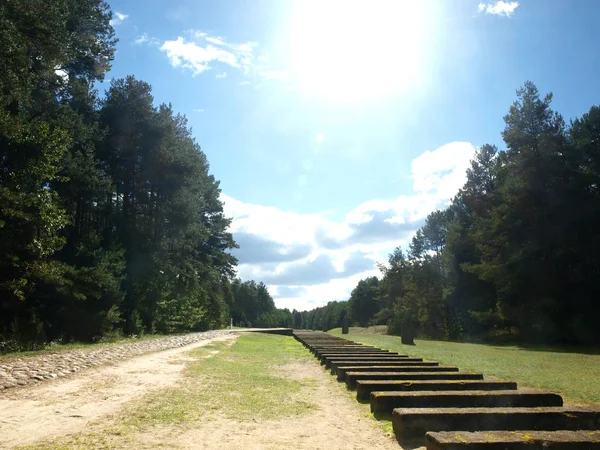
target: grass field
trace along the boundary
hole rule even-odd
[[[425,360],[435,360],[441,364],[458,366],[462,370],[469,370],[481,372],[485,375],[516,381],[520,387],[543,388],[563,395],[565,403],[587,403],[600,404],[600,355],[598,351],[542,348],[537,349],[508,345],[497,346],[493,345],[421,340],[415,340],[415,346],[402,345],[399,337],[382,334],[382,328],[350,328],[349,334],[342,336],[341,329],[330,330],[331,334],[397,352],[421,357]]]
[[[240,336],[230,349],[228,343],[219,342],[198,348],[189,354],[197,360],[189,364],[185,372],[186,383],[147,398],[143,404],[138,406],[128,420],[137,426],[144,426],[156,423],[174,422],[181,423],[195,420],[214,411],[225,417],[239,420],[250,419],[269,419],[299,415],[312,409],[313,405],[300,398],[293,397],[312,380],[293,381],[270,373],[272,367],[289,364],[299,359],[305,359],[309,356],[296,342],[288,337],[258,334]],[[220,351],[219,355],[209,358],[203,358],[215,350]]]
[[[288,365],[313,359],[310,353],[290,337],[253,333],[240,336],[232,345],[231,341],[217,342],[192,350],[186,355],[192,358],[185,367],[183,380],[172,387],[148,394],[127,407],[108,421],[102,421],[89,427],[87,431],[20,448],[32,450],[45,450],[101,448],[153,448],[158,447],[177,448],[172,439],[173,433],[180,434],[200,423],[211,422],[215,420],[232,419],[238,422],[300,417],[315,410],[318,406],[306,400],[306,394],[315,386],[316,379],[292,379],[284,377],[277,371]],[[153,434],[161,436],[157,441],[149,440]]]

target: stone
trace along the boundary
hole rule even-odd
[[[429,431],[444,431],[459,430],[472,432],[494,430],[544,430],[548,431],[563,430],[597,430],[600,423],[600,409],[589,407],[541,407],[535,408],[515,407],[513,408],[418,408],[394,409],[392,415],[393,429],[398,437],[404,439],[423,435]]]
[[[376,391],[380,392],[389,391],[399,392],[410,391],[457,391],[480,390],[492,391],[495,390],[517,390],[517,383],[509,381],[458,380],[421,380],[417,381],[389,380],[359,380],[356,382],[357,400],[370,400],[370,393]]]
[[[420,372],[346,372],[345,379],[346,383],[350,389],[355,389],[357,380],[446,380],[482,380],[484,376],[480,373],[460,372],[457,369],[452,371],[434,372],[418,371]]]
[[[342,362],[346,365],[351,365],[355,362],[420,362],[423,360],[420,358],[414,358],[392,357],[381,358],[377,357],[339,357],[334,358],[327,358],[325,361],[325,369],[331,369],[331,365],[335,362],[342,363]]]
[[[503,391],[485,391],[450,391],[440,392],[426,391],[404,392],[383,392],[375,391],[371,392],[371,412],[381,414],[391,414],[394,408],[461,408],[465,407],[488,408],[513,407],[536,407],[563,406],[563,401],[560,395],[546,392],[513,390]]]
[[[331,363],[331,371],[332,375],[336,375],[338,381],[344,381],[346,372],[350,371],[357,372],[403,372],[405,368],[423,368],[440,367],[437,362],[412,362],[400,362],[394,363],[386,362],[364,363],[354,363],[351,365],[346,365],[342,363]]]
[[[410,359],[406,355],[402,355],[387,353],[361,353],[360,355],[354,354],[337,353],[333,354],[323,354],[318,357],[322,364],[326,363],[327,360],[334,359],[354,358],[367,359],[388,359],[397,360],[401,358],[406,359]]]
[[[502,431],[466,432],[453,431],[449,432],[430,432],[426,434],[426,450],[481,450],[490,449],[516,450],[556,448],[562,450],[600,450],[600,431],[528,431]]]

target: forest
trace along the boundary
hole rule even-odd
[[[299,322],[305,328],[326,329],[340,326],[345,313],[356,326],[387,325],[390,334],[408,334],[437,339],[488,339],[497,342],[600,344],[600,252],[600,107],[594,106],[580,117],[567,123],[559,113],[551,108],[552,94],[541,95],[533,82],[526,82],[517,92],[517,97],[504,118],[505,127],[501,134],[507,149],[486,144],[479,148],[466,174],[466,182],[447,208],[431,212],[406,249],[397,247],[389,256],[387,264],[380,266],[381,276],[360,280],[347,302],[331,302],[326,306],[302,314]]]
[[[232,251],[236,246],[219,198],[220,186],[184,115],[175,112],[170,104],[155,104],[150,84],[131,76],[113,80],[103,94],[96,89],[112,66],[116,44],[109,6],[101,0],[54,0],[40,10],[27,0],[6,0],[0,3],[0,220],[0,352],[36,348],[48,342],[96,341],[120,336],[205,330],[227,326],[231,318],[239,326],[289,326],[327,330],[341,325],[345,317],[358,326],[387,325],[390,333],[442,339],[487,339],[532,342],[585,344],[600,343],[600,252],[600,108],[596,106],[568,124],[551,106],[552,94],[541,95],[531,81],[522,86],[504,119],[502,135],[506,149],[482,144],[466,173],[466,183],[446,208],[430,213],[407,247],[394,249],[379,276],[359,281],[347,302],[333,302],[311,311],[277,309],[264,283],[238,280]]]
[[[231,316],[237,325],[274,326],[291,324],[291,312],[277,309],[264,284],[235,279],[236,260],[229,251],[237,246],[228,230],[231,219],[224,217],[218,181],[210,173],[207,158],[193,138],[185,117],[166,104],[155,105],[150,85],[132,76],[112,81],[103,96],[95,88],[111,67],[117,41],[110,23],[112,14],[106,3],[98,0],[55,0],[41,8],[22,0],[7,0],[0,4],[0,144],[0,352],[37,348],[47,342],[94,341],[118,336],[205,330],[229,325]]]

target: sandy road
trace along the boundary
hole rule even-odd
[[[111,365],[87,370],[75,376],[21,389],[7,391],[0,393],[0,448],[4,449],[22,445],[29,445],[41,440],[82,431],[89,422],[119,411],[127,403],[134,400],[151,391],[174,385],[182,376],[181,372],[189,358],[184,353],[190,350],[220,340],[235,339],[236,334],[226,334],[221,336],[197,342],[186,346],[140,356]]]

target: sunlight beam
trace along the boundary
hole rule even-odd
[[[422,69],[423,42],[426,36],[426,14],[422,3],[418,1],[386,0],[303,0],[296,5],[292,30],[291,62],[293,74],[301,89],[307,93],[336,100],[352,100],[382,96],[408,91],[418,84]]]

